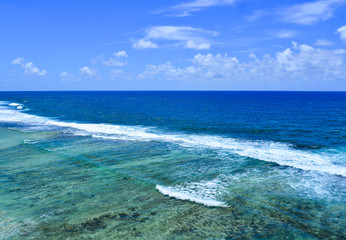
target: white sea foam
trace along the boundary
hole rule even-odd
[[[346,183],[333,175],[314,171],[299,172],[299,170],[294,168],[281,170],[277,169],[269,172],[262,172],[257,169],[249,169],[244,172],[232,174],[221,174],[212,180],[188,183],[172,186],[167,186],[157,185],[156,189],[164,195],[178,199],[191,201],[209,206],[222,207],[227,207],[228,205],[224,199],[231,202],[234,197],[252,197],[246,201],[259,201],[266,205],[267,200],[271,199],[273,195],[280,196],[284,195],[297,196],[302,196],[306,199],[322,198],[326,200],[343,203],[344,199],[340,194],[345,188]]]
[[[187,200],[203,204],[207,206],[222,207],[227,207],[227,203],[217,200],[217,196],[221,196],[219,195],[222,194],[223,190],[222,186],[215,180],[211,181],[205,181],[201,182],[191,183],[185,186],[179,185],[181,186],[173,186],[175,187],[157,185],[156,187],[162,194],[182,200]]]
[[[24,143],[27,144],[34,144],[38,142],[39,141],[28,140],[30,139],[24,139]]]
[[[7,105],[16,107],[22,105],[18,103],[11,103]]]
[[[227,138],[219,136],[176,133],[170,134],[151,128],[136,126],[126,126],[106,124],[94,124],[57,121],[49,118],[32,115],[27,113],[4,107],[4,102],[0,102],[0,122],[12,122],[34,126],[51,127],[57,127],[61,130],[78,135],[95,137],[109,139],[124,140],[147,141],[157,141],[173,143],[184,147],[193,148],[206,148],[219,150],[237,154],[244,157],[248,157],[270,162],[274,162],[278,164],[311,171],[317,171],[344,176],[346,176],[346,167],[341,164],[334,164],[336,156],[309,151],[298,150],[294,149],[288,145],[281,143],[265,141],[252,141]],[[340,159],[346,158],[344,153],[338,155]]]

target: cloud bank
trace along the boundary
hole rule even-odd
[[[227,81],[231,82],[250,81],[318,81],[324,81],[336,79],[346,79],[346,66],[343,61],[346,55],[346,49],[332,50],[324,50],[312,47],[304,44],[300,45],[294,42],[291,47],[277,53],[273,56],[267,54],[261,59],[257,58],[254,54],[250,54],[250,60],[246,62],[241,62],[235,57],[219,54],[215,55],[211,54],[196,54],[191,61],[191,65],[183,68],[177,67],[169,63],[158,65],[147,65],[144,71],[138,77],[139,79],[152,78],[158,76],[173,80],[196,81]]]

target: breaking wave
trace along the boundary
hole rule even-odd
[[[211,181],[207,181],[192,183],[190,183],[185,186],[179,185],[181,186],[173,186],[175,187],[157,185],[156,187],[162,194],[182,200],[187,200],[202,204],[207,206],[222,207],[227,207],[226,203],[221,201],[217,200],[217,196],[221,195],[223,191],[222,185],[215,180]]]
[[[190,148],[205,148],[225,151],[237,154],[241,156],[279,164],[309,171],[317,171],[337,175],[346,176],[346,168],[341,161],[345,158],[345,153],[331,154],[324,152],[315,152],[295,149],[286,144],[282,143],[267,141],[257,141],[243,140],[212,135],[204,135],[177,133],[167,133],[154,128],[138,126],[129,126],[106,124],[79,123],[73,122],[65,122],[26,113],[17,109],[20,104],[12,103],[0,102],[0,122],[23,124],[36,130],[42,128],[53,127],[59,130],[77,135],[88,136],[107,139],[143,141],[158,141],[171,143]],[[176,190],[171,188],[167,189],[160,187],[160,191],[172,196]],[[188,193],[184,196],[188,198]]]

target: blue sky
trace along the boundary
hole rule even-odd
[[[136,0],[118,1],[103,0],[95,1],[61,0],[39,1],[35,0],[27,1],[0,0],[0,90],[197,90],[346,90],[346,0],[290,1],[266,0],[204,0],[140,1]]]

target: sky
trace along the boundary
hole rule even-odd
[[[346,91],[346,0],[322,0],[302,1],[280,0],[178,0],[165,1],[153,0],[149,1],[131,0],[124,1],[98,0],[48,0],[0,0],[0,91],[86,90],[265,90],[308,91]]]

